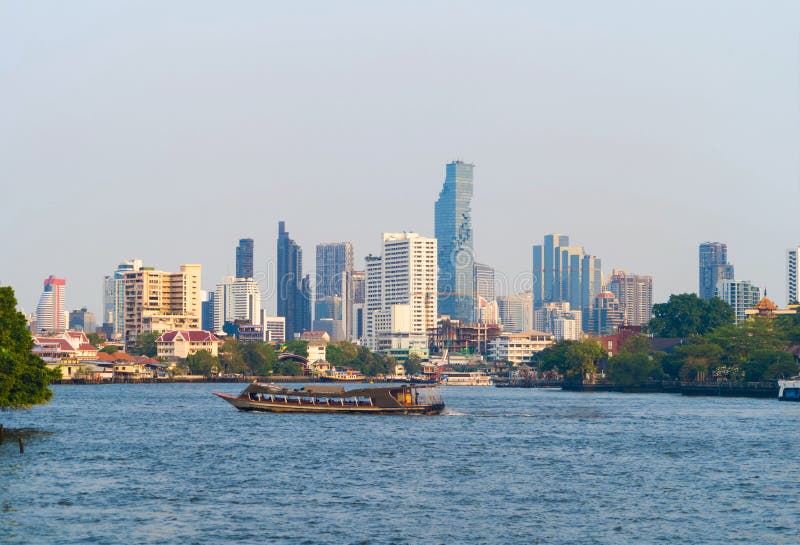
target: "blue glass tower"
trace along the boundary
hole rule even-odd
[[[472,230],[470,205],[473,194],[473,164],[455,161],[446,165],[446,178],[438,199],[435,204],[435,236],[438,241],[438,314],[467,322],[474,322],[475,311],[473,234]]]
[[[239,244],[236,249],[236,278],[252,278],[254,275],[253,259],[254,249],[254,241],[250,238],[239,239]]]

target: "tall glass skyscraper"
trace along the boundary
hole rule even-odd
[[[438,242],[438,311],[440,315],[448,315],[452,318],[468,322],[474,322],[475,308],[474,255],[470,205],[473,192],[473,173],[474,165],[460,161],[454,161],[446,165],[446,178],[438,199],[435,204],[435,236]]]
[[[717,285],[721,280],[734,280],[734,270],[733,265],[728,263],[727,258],[727,245],[719,242],[705,242],[699,245],[699,297],[704,300],[709,300],[714,296]]]
[[[44,289],[38,304],[36,314],[36,333],[63,333],[67,328],[66,318],[65,293],[66,280],[50,276],[44,280]]]
[[[286,339],[292,339],[295,333],[301,333],[310,328],[310,302],[309,279],[304,279],[302,273],[302,250],[298,244],[290,238],[284,221],[280,221],[277,248],[277,310],[278,316],[285,317]]]
[[[236,278],[253,278],[254,274],[253,260],[254,252],[254,241],[250,238],[244,238],[239,240],[239,244],[236,249]]]

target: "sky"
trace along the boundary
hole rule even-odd
[[[67,278],[67,306],[101,312],[102,280],[123,259],[138,258],[162,270],[176,270],[181,263],[202,263],[205,290],[233,271],[238,238],[255,238],[256,272],[264,279],[265,304],[271,309],[278,220],[304,249],[306,271],[313,272],[315,244],[352,240],[359,269],[366,254],[379,252],[381,232],[409,230],[433,236],[433,209],[449,160],[460,159],[476,164],[473,226],[477,259],[496,268],[508,293],[530,287],[531,246],[553,231],[570,235],[571,242],[602,258],[605,274],[616,268],[654,276],[655,301],[697,289],[697,245],[706,240],[725,241],[738,279],[751,280],[785,303],[785,249],[800,244],[797,222],[800,191],[800,3],[787,1],[421,2],[319,1],[1,1],[0,9],[0,284],[14,286],[22,309],[33,312],[48,274]]]

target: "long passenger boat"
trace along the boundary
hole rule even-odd
[[[406,385],[352,389],[348,390],[341,386],[309,385],[299,388],[280,387],[276,385],[252,382],[237,396],[214,392],[214,395],[222,398],[241,411],[283,412],[294,413],[357,413],[362,414],[435,415],[441,413],[445,406],[436,389],[426,386]]]

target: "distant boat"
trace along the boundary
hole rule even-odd
[[[222,398],[241,411],[308,413],[359,413],[363,414],[434,415],[439,414],[445,406],[436,389],[428,387],[407,385],[373,388],[362,388],[347,390],[340,386],[309,385],[301,388],[280,387],[276,385],[252,382],[237,396],[215,392],[214,395]]]
[[[800,402],[800,377],[795,377],[788,380],[779,380],[778,382],[779,388],[778,399],[782,401],[791,401]]]
[[[452,386],[492,386],[493,382],[490,377],[481,372],[450,372],[442,375],[441,382],[443,385]]]

